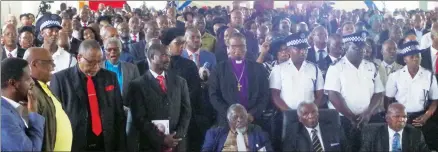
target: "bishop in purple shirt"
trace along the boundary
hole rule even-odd
[[[219,125],[227,125],[226,113],[230,105],[238,103],[244,106],[248,111],[250,120],[251,120],[256,124],[261,124],[261,117],[262,113],[267,107],[269,100],[269,94],[268,72],[263,66],[263,65],[251,60],[246,59],[247,45],[245,36],[240,33],[233,33],[228,41],[228,45],[227,49],[229,52],[229,59],[218,63],[211,73],[209,80],[209,87],[210,101],[217,112],[218,115],[217,120]]]

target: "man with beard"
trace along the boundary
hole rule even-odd
[[[186,151],[186,144],[187,132],[191,116],[191,111],[190,99],[186,80],[176,74],[172,71],[168,69],[170,61],[170,55],[166,46],[159,44],[153,44],[148,48],[147,56],[150,62],[150,69],[140,77],[132,81],[129,85],[127,99],[126,99],[130,106],[134,124],[139,132],[139,151],[166,151],[171,150],[182,151]],[[167,122],[169,127],[169,135],[159,131],[153,122],[158,120]]]
[[[298,122],[291,125],[285,130],[290,130],[289,134],[286,135],[284,140],[286,144],[283,145],[283,151],[313,151],[317,152],[330,151],[348,151],[347,149],[348,145],[342,128],[338,125],[332,124],[328,121],[319,119],[319,111],[317,105],[314,103],[301,102],[297,107],[297,112],[299,123]]]
[[[409,151],[428,152],[430,151],[427,146],[425,140],[421,131],[415,128],[410,125],[406,125],[408,114],[404,105],[399,103],[392,103],[388,108],[386,115],[386,124],[380,124],[364,128],[364,132],[365,132],[362,136],[362,143],[361,152],[378,151]]]
[[[209,152],[232,151],[273,151],[268,135],[258,126],[254,124],[251,124],[248,120],[250,116],[244,106],[240,104],[232,104],[228,109],[226,114],[227,116],[228,123],[222,126],[217,127],[209,129],[206,134],[204,143],[202,147],[202,152]]]
[[[73,55],[69,53],[62,47],[58,46],[59,32],[62,28],[60,25],[61,25],[61,19],[58,15],[54,14],[44,14],[43,16],[39,18],[37,22],[36,27],[41,31],[40,34],[43,38],[43,43],[42,47],[48,50],[51,54],[54,61],[55,66],[56,64],[55,72],[71,67],[75,65],[76,65],[76,60]]]
[[[78,62],[77,66],[71,67],[54,74],[51,79],[50,84],[50,88],[55,96],[62,102],[63,107],[70,119],[73,130],[73,141],[71,151],[125,151],[125,125],[126,121],[124,113],[121,93],[116,74],[115,73],[101,68],[102,60],[102,55],[101,48],[98,42],[94,40],[84,40],[79,47],[79,53],[77,58]]]
[[[23,58],[23,56],[25,52],[25,50],[21,48],[17,45],[17,37],[18,35],[16,27],[12,24],[7,24],[3,26],[2,31],[2,37],[4,41],[4,43],[2,55],[2,60],[6,59],[7,58],[13,58],[11,57],[18,58]]]
[[[269,101],[269,90],[268,73],[262,64],[256,62],[251,60],[247,60],[245,57],[247,50],[246,44],[247,46],[245,35],[237,33],[231,35],[229,40],[227,49],[230,55],[229,59],[216,65],[216,66],[210,76],[209,81],[209,89],[210,101],[218,114],[217,121],[219,125],[227,125],[226,114],[227,108],[231,105],[237,103],[241,104],[249,110],[249,115],[250,121],[260,125],[262,122],[261,116]]]

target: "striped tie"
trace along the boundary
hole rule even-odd
[[[400,136],[399,133],[395,133],[393,137],[392,146],[392,152],[401,152],[400,140]]]
[[[312,135],[312,143],[314,152],[323,152],[323,150],[319,139],[317,135],[317,131],[318,130],[314,129],[311,131]]]

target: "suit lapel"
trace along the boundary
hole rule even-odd
[[[121,67],[122,77],[122,81],[124,82],[122,87],[124,88],[119,88],[124,90],[125,86],[129,84],[126,83],[129,83],[128,77],[129,73],[129,69],[127,67],[125,62],[122,62],[120,63]]]
[[[145,77],[146,75],[145,79],[146,77],[146,82],[150,82],[152,84],[150,84],[153,90],[156,90],[154,91],[161,95],[164,95],[164,92],[162,92],[157,81],[149,70],[147,70],[145,74],[146,74]]]
[[[246,70],[245,74],[247,77],[247,81],[248,87],[247,91],[248,98],[248,106],[249,108],[252,104],[253,103],[249,103],[251,101],[257,101],[256,99],[252,100],[252,99],[257,97],[257,96],[253,94],[258,92],[255,90],[259,87],[256,85],[260,82],[256,82],[256,78],[255,76],[257,73],[257,71],[254,71],[254,66],[249,61],[245,61],[245,70]]]
[[[112,104],[108,99],[108,94],[109,94],[113,93],[111,91],[107,92],[106,92],[105,88],[107,87],[106,79],[107,79],[104,75],[101,75],[102,73],[100,72],[98,72],[96,76],[95,79],[96,79],[96,84],[93,86],[95,86],[96,94],[98,98],[99,110],[101,118],[102,124],[105,124],[105,110],[106,105],[112,105]],[[102,76],[97,76],[98,75],[100,75]],[[115,84],[110,84],[113,85]],[[100,71],[102,71],[101,69]],[[116,102],[118,102],[117,100]]]
[[[166,71],[166,81],[167,95],[169,100],[170,98],[170,101],[174,101],[171,99],[175,99],[172,97],[177,93],[175,93],[179,88],[176,87],[176,83],[177,75],[174,74],[168,71]]]
[[[25,126],[25,125],[21,118],[22,118],[16,109],[10,104],[2,97],[1,99],[2,109],[3,107],[6,108],[1,110],[10,110],[11,113],[16,116],[15,119],[18,119],[19,123],[21,128],[24,128]]]
[[[387,125],[384,125],[382,129],[379,130],[382,132],[380,132],[382,136],[382,141],[380,142],[384,144],[380,145],[382,146],[382,151],[389,151],[389,144],[391,144],[387,142],[389,142],[389,138],[388,127]]]
[[[307,59],[307,60],[311,62],[316,63],[316,58],[315,53],[316,55],[316,51],[312,46],[312,48],[308,50]]]
[[[4,51],[6,51],[4,47],[2,47],[2,51],[3,49],[2,54],[2,59],[3,61],[6,57],[6,52]]]
[[[421,66],[427,69],[432,70],[433,70],[432,68],[431,53],[431,49],[430,47],[428,48],[420,54],[422,55]]]
[[[225,68],[223,72],[224,76],[225,84],[228,84],[227,91],[228,89],[228,93],[223,95],[227,97],[228,96],[231,102],[236,103],[238,94],[237,87],[237,79],[235,74],[233,70],[232,64],[229,59],[228,61],[227,59],[225,66]]]
[[[309,134],[305,127],[300,123],[299,124],[299,128],[300,132],[304,137],[307,142],[304,143],[309,143],[309,145],[302,146],[304,147],[308,147],[309,149],[307,150],[313,150],[312,143],[313,143]]]
[[[402,138],[402,151],[405,152],[409,152],[410,150],[410,146],[413,144],[411,144],[409,139],[412,138],[408,135],[410,135],[410,129],[409,131],[407,127],[405,127],[402,133],[403,137]]]
[[[84,81],[79,75],[81,71],[80,71],[78,66],[75,66],[75,68],[71,70],[70,74],[68,75],[72,81],[75,92],[78,97],[78,101],[87,101],[88,104],[88,98],[86,94],[86,89],[83,88],[87,88],[87,86],[83,86],[83,81]]]
[[[331,145],[331,143],[330,143],[332,138],[329,138],[333,136],[330,134],[330,130],[326,127],[327,125],[320,123],[319,124],[320,130],[323,142],[322,144],[324,145],[325,151],[330,151]]]

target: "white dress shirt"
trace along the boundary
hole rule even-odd
[[[435,62],[436,64],[438,50],[432,47],[430,47],[431,57],[432,70],[436,75],[437,71],[434,69],[436,69]]]
[[[139,42],[140,39],[139,34],[138,32],[136,35],[135,33],[136,39],[135,43],[136,42]],[[134,34],[130,34],[131,41],[132,40],[134,40]]]
[[[16,58],[17,57],[18,47],[17,45],[16,48],[13,50],[9,50],[5,47],[4,46],[6,57],[7,58],[9,58],[9,54],[11,54],[13,58]]]
[[[66,51],[61,47],[58,47],[57,51],[52,55],[52,57],[54,61],[55,66],[54,71],[51,72],[54,73],[55,73],[65,69],[76,65],[77,63],[77,62],[76,58]]]
[[[312,136],[312,130],[315,129],[316,129],[318,138],[319,140],[323,151],[325,150],[322,137],[321,132],[319,125],[319,123],[315,128],[311,128],[305,127],[309,134],[311,141],[312,142],[313,142],[312,139],[313,134]]]
[[[11,106],[15,108],[20,115],[20,116],[24,123],[27,129],[28,127],[28,125],[24,118],[21,116],[21,112],[16,109],[19,108],[21,105],[21,108],[25,108],[23,106],[16,102],[11,99],[8,98],[4,96],[0,96],[7,101]]]
[[[327,90],[339,92],[345,100],[347,107],[355,114],[360,114],[367,109],[371,101],[373,94],[383,92],[384,88],[382,84],[378,70],[375,65],[375,64],[366,60],[362,60],[362,61],[357,69],[346,57],[344,57],[335,64],[329,67],[328,71],[327,71],[324,89]],[[335,109],[333,105],[329,102],[329,109]]]
[[[415,33],[417,38],[416,38],[419,43],[421,43],[422,35],[423,37],[423,29],[417,30],[415,27],[414,29]]]
[[[420,44],[420,49],[425,49],[429,47],[431,47],[432,44],[431,33],[430,32],[426,33],[426,34],[422,36]]]
[[[321,49],[320,49],[315,46],[314,47],[315,53],[315,57],[316,61],[317,61],[321,60],[319,58],[319,50],[325,50],[323,52],[323,56],[324,58],[328,55],[327,46],[325,48]]]
[[[314,91],[321,90],[323,89],[324,81],[321,70],[314,64],[304,60],[299,71],[293,63],[291,59],[289,60],[281,64],[274,66],[270,74],[269,80],[270,84],[270,88],[279,90],[281,91],[280,96],[288,106],[288,107],[295,110],[300,102],[314,102],[315,98]],[[315,74],[318,73],[318,75]]]
[[[401,129],[401,130],[397,132],[388,127],[389,141],[389,152],[392,152],[392,144],[394,136],[395,133],[399,133],[400,139],[399,137],[400,145],[401,147],[402,145],[402,139],[403,133],[403,129]]]
[[[407,65],[403,67],[403,68],[389,75],[388,80],[386,86],[386,96],[391,98],[395,98],[399,103],[403,104],[406,108],[406,112],[418,112],[424,110],[424,103],[429,100],[434,100],[438,99],[438,87],[436,79],[434,75],[429,71],[420,66],[420,68],[416,75],[412,78],[408,71]],[[431,83],[431,76],[433,77]]]
[[[341,58],[332,57],[334,56],[329,55],[329,56],[333,63],[334,62],[336,61]]]

